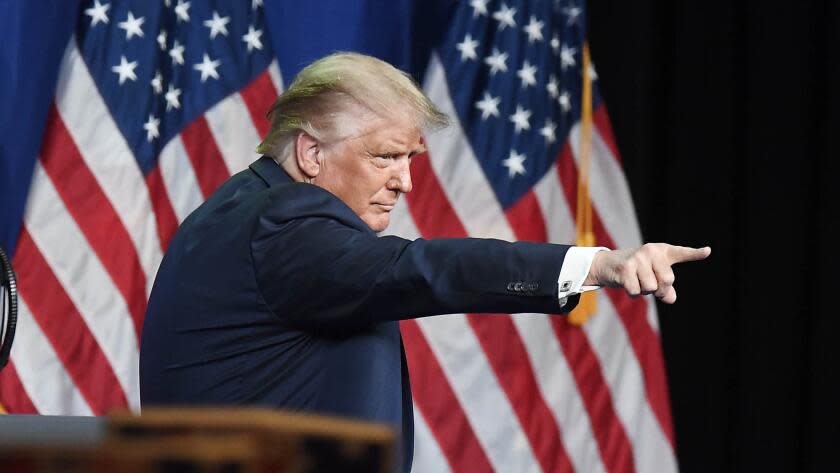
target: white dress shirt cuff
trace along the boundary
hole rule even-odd
[[[558,295],[559,303],[561,308],[565,306],[568,297],[585,292],[601,288],[599,286],[584,286],[583,284],[588,274],[595,255],[598,251],[607,251],[610,249],[603,247],[579,247],[575,246],[568,249],[558,277]]]

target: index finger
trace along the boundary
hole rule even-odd
[[[696,261],[702,260],[709,256],[711,252],[711,248],[709,247],[695,248],[669,245],[667,252],[668,259],[670,260],[670,264],[674,264],[683,262]]]

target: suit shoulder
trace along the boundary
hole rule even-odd
[[[217,189],[186,218],[179,227],[188,227],[205,223],[209,220],[214,221],[247,203],[251,199],[257,198],[260,193],[269,189],[251,170],[247,169],[232,176]]]

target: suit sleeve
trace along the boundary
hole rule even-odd
[[[450,313],[517,312],[556,313],[560,311],[557,295],[557,278],[568,246],[519,242],[515,243],[486,239],[440,239],[411,241],[391,236],[381,238],[328,217],[309,217],[289,221],[258,233],[252,243],[252,258],[259,287],[265,302],[283,322],[298,328],[332,328],[359,326],[380,322]],[[563,311],[568,311],[575,306],[578,298],[570,298]]]

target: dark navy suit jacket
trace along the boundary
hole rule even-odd
[[[143,406],[167,404],[261,405],[351,417],[390,424],[402,433],[403,470],[410,470],[413,445],[412,401],[407,368],[397,320],[448,313],[481,312],[558,312],[557,279],[568,246],[469,239],[404,240],[393,236],[379,237],[338,198],[317,186],[295,182],[271,159],[264,157],[228,181],[184,221],[172,241],[156,277],[143,328],[140,357],[141,399]],[[570,310],[577,301],[572,299],[563,309]]]

